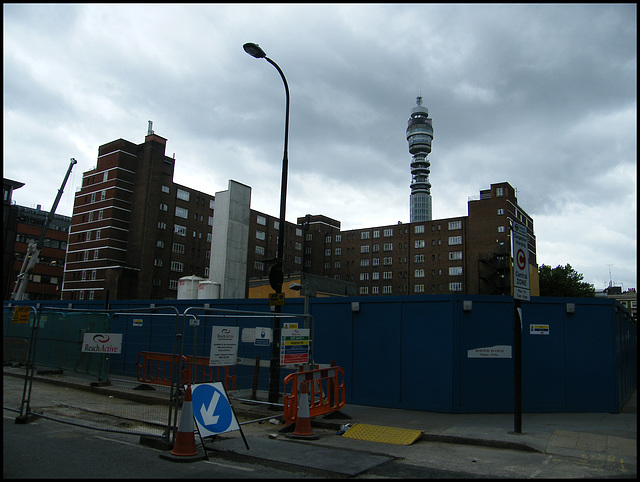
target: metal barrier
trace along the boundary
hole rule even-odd
[[[24,339],[11,339],[5,338],[3,345],[3,364],[10,364],[14,363],[18,364],[26,364],[28,353],[28,340]]]
[[[179,380],[182,385],[189,383],[207,383],[217,381],[223,381],[227,391],[236,390],[236,374],[230,374],[230,366],[216,367],[214,376],[214,367],[209,366],[209,357],[196,357],[195,371],[192,357],[181,356],[154,352],[143,351],[138,353],[137,376],[139,382],[171,387],[174,367],[178,365],[178,359],[182,360]],[[220,374],[223,368],[224,374]]]
[[[330,367],[298,372],[288,375],[284,380],[284,419],[286,423],[294,423],[297,417],[299,384],[308,383],[309,411],[310,418],[339,410],[345,406],[346,401],[345,397],[344,370],[340,367]],[[287,389],[290,384],[290,390]]]

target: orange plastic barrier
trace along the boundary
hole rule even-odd
[[[177,358],[170,354],[150,352],[143,351],[138,353],[137,376],[139,382],[165,386],[170,386],[173,373],[173,368],[177,363]],[[236,390],[236,378],[235,374],[230,374],[230,366],[218,367],[209,366],[209,357],[197,357],[195,369],[195,383],[208,383],[216,381],[223,381],[226,390]],[[191,375],[193,368],[193,357],[182,356],[182,369],[180,374],[179,383],[183,385],[191,382]]]
[[[174,365],[177,365],[178,357],[168,354],[142,351],[138,353],[137,373],[137,377],[140,382],[166,386],[171,386]],[[186,372],[183,368],[180,380],[181,384],[186,379]],[[186,357],[182,356],[183,366],[186,364]]]
[[[232,367],[228,366],[218,366],[214,367],[209,365],[210,358],[206,357],[196,357],[196,370],[195,383],[207,383],[215,381],[223,381],[226,391],[232,390],[236,390],[236,378],[235,374],[230,374],[230,368],[233,368],[235,373],[235,366]],[[187,360],[187,373],[191,375],[193,368],[193,358],[190,356]],[[186,383],[192,378],[189,376],[185,383]],[[214,378],[214,368],[216,369]],[[221,371],[225,371],[222,376]]]
[[[306,371],[301,371],[288,375],[284,380],[284,419],[286,423],[295,423],[298,407],[298,396],[299,388],[303,383],[307,384],[307,388],[309,403],[309,418],[339,410],[345,406],[346,401],[345,396],[344,371],[340,366]]]

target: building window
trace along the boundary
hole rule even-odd
[[[373,233],[373,238],[379,238],[380,236],[380,231],[378,230],[374,230]]]
[[[391,228],[387,228],[389,229],[384,229],[383,235],[384,237],[388,237],[393,236],[393,229]]]
[[[326,248],[324,252],[325,257],[330,257],[331,255],[331,248]]]
[[[501,209],[497,209],[497,215],[504,215],[504,209],[500,208]]]
[[[383,289],[383,294],[392,294],[392,286],[384,286]]]
[[[177,193],[176,197],[179,199],[186,201],[189,201],[190,197],[190,193],[187,191],[181,189],[177,189]]]
[[[254,264],[254,269],[261,272],[264,271],[264,264],[263,262],[255,261]]]
[[[170,193],[170,188],[168,186],[162,185],[161,187],[161,191],[164,193]]]
[[[456,282],[452,283],[449,283],[449,291],[462,291],[462,283],[460,282]],[[441,289],[441,285],[439,285],[439,289]]]
[[[393,243],[385,243],[383,246],[383,251],[392,251],[393,249]]]
[[[452,221],[448,223],[448,229],[450,230],[454,230],[461,229],[462,227],[462,221],[460,220],[456,220],[458,221]]]
[[[154,259],[154,266],[158,267],[162,267],[163,263],[162,259]]]
[[[360,262],[360,266],[362,267],[366,267],[370,265],[370,261],[367,257],[366,259],[361,259]]]
[[[341,255],[341,248],[339,247],[337,248],[335,248],[335,255]]]
[[[178,254],[184,254],[185,252],[185,245],[183,244],[177,243],[173,243],[172,246],[172,252]]]
[[[462,275],[462,267],[449,267],[449,276],[458,276]]]
[[[96,249],[94,251],[94,259],[98,259],[99,257],[99,251],[100,250]]]
[[[500,233],[504,233],[505,231],[505,226],[498,226],[498,232]]]
[[[166,229],[166,223],[159,221],[158,224],[158,229],[164,229],[162,230]]]
[[[84,251],[84,261],[90,260],[89,259],[89,250],[85,250],[87,251]]]
[[[452,237],[449,237],[448,240],[448,244],[451,245],[457,245],[462,244],[462,236],[456,236]]]
[[[449,260],[463,260],[462,251],[452,251],[454,252],[449,252]]]
[[[186,232],[187,227],[175,224],[174,225],[174,234],[181,236],[186,236]]]
[[[169,281],[169,289],[172,290],[177,290],[178,284],[178,280],[173,280],[173,279]]]
[[[157,240],[156,245],[156,247],[160,248],[164,248],[164,241],[160,240]]]
[[[414,287],[414,293],[424,293],[424,284],[416,284]]]
[[[341,242],[341,235],[339,234],[337,235],[335,235],[335,242]]]
[[[370,238],[370,232],[368,231],[364,231],[360,233],[361,235],[361,240],[368,239]]]
[[[425,255],[423,254],[419,255],[415,255],[414,258],[414,262],[417,263],[423,263],[425,260]]]
[[[384,257],[383,260],[383,265],[387,266],[392,265],[393,258],[391,257]]]
[[[257,224],[261,225],[266,226],[266,219],[264,216],[258,215],[257,216],[257,221],[256,219]]]
[[[188,209],[176,206],[175,211],[175,216],[178,217],[185,219],[189,218],[188,217]]]
[[[383,274],[383,279],[387,280],[388,279],[392,279],[393,277],[393,272],[391,271],[385,271]]]
[[[423,225],[416,225],[414,228],[414,233],[416,234],[420,234],[425,232],[425,226]]]
[[[369,253],[370,251],[370,245],[364,245],[360,247],[360,253]]]
[[[369,273],[367,272],[363,273],[360,273],[360,281],[370,280],[369,279]]]
[[[422,278],[425,276],[425,272],[424,269],[416,269],[414,272],[414,277],[417,278]]]
[[[424,248],[425,246],[425,240],[415,240],[415,247],[416,249],[420,248]]]
[[[255,250],[255,254],[262,256],[264,256],[265,252],[265,251],[264,247],[256,245]]]
[[[175,261],[171,261],[171,268],[170,266],[171,271],[179,272],[183,272],[184,266],[185,265],[181,262]]]

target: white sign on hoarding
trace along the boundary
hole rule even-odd
[[[467,355],[468,358],[512,358],[512,347],[508,345],[496,345],[489,347],[484,347],[468,350]]]
[[[115,354],[121,354],[122,334],[106,333],[84,333],[81,352],[97,353],[104,354],[108,353]]]
[[[513,278],[514,298],[527,301],[531,300],[530,299],[529,268],[528,253],[528,236],[526,226],[519,223],[514,223],[514,228],[512,232],[513,242]]]
[[[210,354],[209,366],[231,366],[236,364],[239,336],[239,328],[231,326],[227,327],[223,326],[214,326],[212,330],[212,336]]]

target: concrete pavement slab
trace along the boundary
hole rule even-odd
[[[281,439],[273,439],[257,436],[250,436],[246,437],[249,447],[248,451],[241,438],[217,438],[204,444],[210,455],[212,451],[230,452],[247,457],[251,457],[289,464],[351,476],[355,476],[372,468],[395,459],[391,456],[367,453],[341,448],[314,445],[310,443]]]

